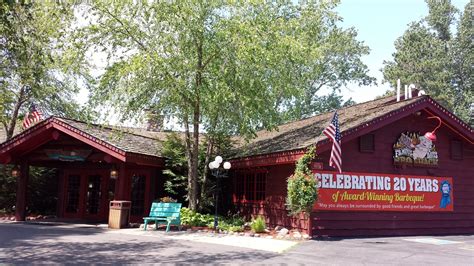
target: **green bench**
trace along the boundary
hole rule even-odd
[[[180,231],[181,224],[180,217],[181,203],[171,203],[157,202],[153,202],[151,206],[149,217],[143,217],[144,223],[144,229],[146,232],[148,222],[154,221],[155,225],[155,229],[157,229],[159,224],[167,224],[166,231],[167,232],[169,231],[170,225],[174,225],[178,226]]]

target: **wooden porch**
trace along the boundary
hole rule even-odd
[[[144,214],[148,212],[152,201],[162,193],[163,181],[161,171],[164,165],[164,159],[160,157],[156,144],[157,140],[132,133],[61,118],[51,117],[26,130],[0,145],[0,163],[18,166],[17,185],[17,193],[15,215],[17,221],[24,221],[27,213],[28,197],[27,191],[30,171],[30,166],[55,168],[59,171],[57,217],[93,221],[104,221],[108,219],[109,204],[110,200],[127,200],[132,201],[131,214],[131,220],[141,220]],[[133,149],[128,146],[135,145]]]

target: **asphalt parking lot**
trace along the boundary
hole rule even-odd
[[[313,240],[299,243],[281,252],[273,252],[255,248],[250,238],[235,245],[235,239],[224,237],[222,242],[202,241],[210,236],[187,238],[186,233],[182,233],[178,238],[175,234],[166,234],[160,230],[144,234],[137,229],[111,230],[102,227],[78,226],[50,226],[15,223],[0,223],[0,264],[62,263],[75,264],[96,264],[175,263],[180,264],[184,263],[197,264],[205,263],[224,264],[240,264],[249,263],[272,264],[341,265],[378,265],[382,264],[399,265],[474,265],[474,236],[435,236],[340,239]],[[270,241],[264,245],[273,245]],[[246,242],[250,247],[244,247]]]

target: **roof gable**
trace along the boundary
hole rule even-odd
[[[43,133],[49,130],[56,130],[75,138],[124,162],[133,161],[137,161],[139,157],[141,161],[147,161],[151,165],[161,164],[162,160],[161,149],[161,142],[156,139],[108,127],[86,123],[74,120],[52,116],[27,129],[4,143],[0,144],[0,157],[3,157],[3,161],[9,161],[6,159],[16,146],[25,145],[26,142],[38,142],[31,146],[36,147],[45,142],[50,140],[49,134]],[[40,140],[36,137],[42,134],[49,135]]]
[[[392,95],[382,98],[344,108],[338,110],[340,128],[343,143],[363,134],[367,133],[404,117],[418,110],[427,109],[434,115],[440,116],[445,123],[469,142],[474,144],[473,130],[472,128],[428,96],[421,96],[397,102]],[[276,131],[261,131],[257,132],[257,137],[248,143],[244,143],[238,146],[233,156],[235,158],[240,158],[252,156],[257,156],[303,150],[308,147],[317,143],[318,151],[322,152],[330,147],[330,143],[326,136],[322,133],[323,129],[328,125],[334,113],[330,112],[318,115],[305,119],[285,124],[279,126]]]

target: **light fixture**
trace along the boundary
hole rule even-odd
[[[110,178],[113,179],[117,179],[118,175],[118,172],[115,166],[114,165],[111,167],[110,174]]]
[[[211,170],[215,169],[214,168],[214,162],[210,162],[208,165]]]
[[[12,177],[16,177],[20,176],[21,172],[17,165],[15,165],[12,169],[11,173]]]
[[[229,162],[224,162],[222,166],[222,168],[220,168],[222,161],[223,163],[223,158],[220,156],[216,156],[214,161],[209,163],[208,165],[212,175],[215,176],[216,180],[216,188],[214,193],[215,202],[214,207],[215,205],[214,226],[214,230],[216,230],[217,232],[218,226],[218,201],[220,189],[219,186],[219,180],[222,178],[227,177],[227,173],[228,171],[231,167],[231,163]]]
[[[440,118],[436,116],[431,116],[433,117],[429,117],[426,119],[437,119],[439,123],[435,128],[434,130],[430,132],[426,132],[424,135],[424,137],[432,141],[433,142],[434,142],[438,139],[437,138],[435,134],[435,131],[441,126],[442,122]]]

